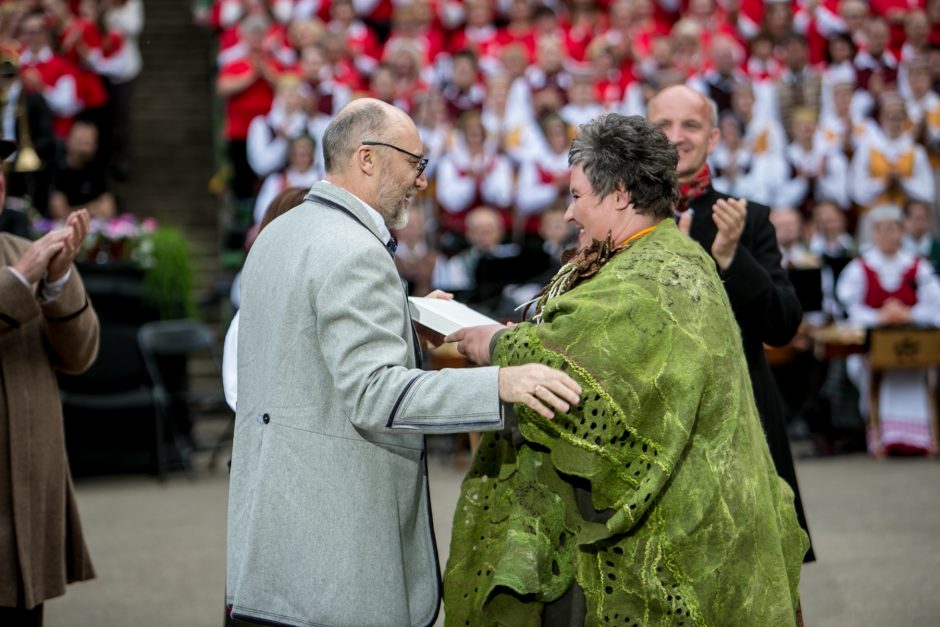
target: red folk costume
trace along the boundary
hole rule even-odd
[[[489,206],[500,212],[507,228],[511,225],[510,207],[513,193],[513,171],[511,163],[507,157],[499,153],[494,145],[485,145],[482,154],[473,155],[459,142],[441,159],[436,176],[437,180],[436,195],[441,208],[440,219],[441,230],[464,234],[467,213],[478,206]]]
[[[78,98],[86,109],[97,109],[107,104],[108,96],[103,82],[100,76],[89,67],[86,57],[94,51],[101,55],[102,41],[102,35],[96,25],[87,20],[77,17],[72,19],[64,26],[60,38],[60,52],[70,60],[76,69]]]
[[[357,5],[358,16],[371,23],[391,23],[394,9],[393,0],[369,0],[365,1],[360,1]]]
[[[628,86],[637,80],[631,69],[628,71],[614,69],[595,82],[595,93],[598,103],[611,110],[615,110],[623,100]]]
[[[879,440],[888,452],[911,453],[932,452],[929,427],[926,422],[919,420],[912,420],[906,407],[894,414],[898,409],[895,403],[882,403]],[[866,263],[863,258],[859,258],[866,279],[865,305],[875,309],[881,308],[891,299],[896,299],[910,308],[917,304],[917,275],[920,258],[915,258],[910,266],[904,271],[899,285],[894,291],[888,291],[882,284],[877,271]],[[920,388],[917,375],[904,372],[900,372],[882,382],[881,394],[886,396],[899,391],[906,396],[915,390],[909,388]],[[870,443],[875,441],[870,435]]]
[[[77,71],[75,67],[68,59],[61,55],[54,54],[48,46],[35,54],[26,49],[20,57],[20,71],[23,76],[30,70],[38,71],[43,86],[38,90],[45,98],[54,115],[53,129],[56,136],[63,139],[68,135],[75,117],[82,109],[82,103],[79,97]],[[33,91],[29,85],[24,81],[27,91]]]
[[[522,29],[513,29],[510,24],[498,31],[496,39],[500,51],[510,45],[521,44],[527,53],[529,63],[534,63],[536,52],[536,36],[533,28],[529,27]]]
[[[545,208],[558,201],[567,202],[569,195],[566,188],[560,189],[557,182],[570,176],[571,169],[567,159],[568,150],[555,154],[546,144],[542,150],[530,152],[527,158],[523,159],[520,167],[516,205],[517,212],[523,220],[523,228],[526,233],[537,233],[541,222],[541,214]]]
[[[476,28],[469,26],[455,33],[447,47],[451,54],[464,50],[473,50],[478,58],[498,58],[503,45],[501,41],[500,33],[492,24],[482,28]]]
[[[364,75],[370,75],[382,57],[382,46],[374,32],[361,20],[353,20],[348,26],[334,19],[327,26],[333,32],[342,33],[346,43],[346,47],[356,69],[360,73]]]
[[[873,14],[885,17],[889,21],[891,35],[890,39],[889,48],[895,55],[898,55],[905,39],[903,22],[899,21],[893,21],[891,18],[896,14],[901,13],[905,14],[915,10],[924,10],[926,5],[926,0],[870,0],[869,5]]]
[[[916,280],[920,258],[915,258],[913,262],[903,274],[899,285],[894,291],[889,291],[883,287],[877,272],[860,257],[860,263],[864,272],[867,286],[864,301],[866,306],[877,309],[882,307],[891,299],[896,299],[908,307],[913,307],[917,302],[917,289]]]
[[[274,96],[274,91],[272,85],[259,75],[252,84],[242,91],[226,99],[225,104],[226,117],[224,135],[227,140],[238,140],[243,141],[247,139],[248,129],[252,119],[257,116],[266,114],[271,108]],[[238,77],[247,74],[253,70],[253,62],[247,58],[241,58],[221,68],[218,77]],[[283,69],[271,59],[267,59],[263,62],[269,63],[279,71]]]
[[[880,326],[880,312],[892,298],[909,308],[911,323],[934,326],[940,322],[940,284],[930,265],[904,249],[892,255],[886,255],[876,248],[872,248],[850,263],[840,275],[836,291],[840,300],[846,307],[851,324],[870,328]],[[880,448],[887,452],[910,453],[935,452],[931,435],[928,387],[922,370],[891,369],[882,373],[879,388],[879,432],[869,431],[869,450],[874,453]],[[851,356],[847,362],[849,378],[859,386],[861,406],[864,412],[868,404],[869,375],[867,365],[862,356]]]
[[[576,22],[563,22],[562,27],[564,34],[564,43],[570,58],[578,62],[585,62],[587,50],[596,36],[606,30],[606,20],[604,14],[595,14],[593,20],[583,17]]]

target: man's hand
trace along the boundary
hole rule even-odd
[[[69,233],[60,250],[53,256],[48,265],[46,278],[48,282],[53,282],[63,277],[69,270],[89,230],[89,216],[87,210],[81,209],[70,214],[67,219],[65,229]]]
[[[490,346],[493,336],[498,332],[508,327],[500,324],[493,324],[462,328],[444,338],[444,342],[457,342],[457,350],[473,363],[479,365],[490,365]]]
[[[683,234],[687,236],[689,235],[694,215],[694,209],[689,208],[680,215],[677,226],[679,231]]]
[[[445,300],[454,300],[454,294],[438,289],[436,289],[427,294],[426,298],[431,298]]]
[[[52,231],[30,245],[13,267],[18,272],[31,284],[37,283],[46,271],[51,259],[62,250],[71,232],[68,228],[63,228]]]
[[[540,364],[526,364],[519,366],[500,368],[498,375],[499,398],[506,403],[523,403],[547,419],[552,419],[556,411],[562,413],[568,412],[571,404],[577,404],[582,389],[571,377],[559,370]]]
[[[713,207],[713,219],[718,229],[718,232],[711,248],[711,254],[717,263],[720,269],[725,270],[730,266],[735,256],[738,244],[744,229],[746,217],[747,200],[730,198],[718,200]]]

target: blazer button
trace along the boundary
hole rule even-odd
[[[265,413],[262,417],[262,420],[264,424],[268,424],[270,422],[270,418],[269,414]]]

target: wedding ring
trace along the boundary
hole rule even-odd
[[[538,397],[538,389],[543,386],[539,385],[536,385],[534,389],[533,394],[534,396]]]

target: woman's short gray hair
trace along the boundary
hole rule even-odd
[[[340,111],[327,127],[322,138],[324,165],[327,173],[337,173],[336,168],[342,168],[360,146],[362,141],[383,141],[389,125],[388,112],[377,103],[360,104],[355,102],[349,107]]]
[[[583,125],[569,152],[569,164],[583,169],[594,192],[600,199],[617,190],[628,192],[636,212],[660,218],[671,217],[678,198],[677,171],[678,154],[675,148],[662,131],[650,125],[645,118],[612,113],[600,116]]]

